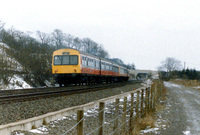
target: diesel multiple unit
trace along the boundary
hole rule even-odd
[[[60,85],[60,86],[69,84],[74,83],[74,84],[81,83],[97,83],[106,82],[127,81],[128,79],[128,70],[124,67],[117,64],[106,59],[101,58],[84,52],[73,49],[65,48],[67,49],[60,49],[53,52],[52,69],[52,73],[55,74],[56,80]]]

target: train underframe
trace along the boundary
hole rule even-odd
[[[81,85],[99,84],[106,82],[104,83],[108,83],[121,82],[129,80],[127,76],[114,76],[98,75],[82,74],[55,74],[56,82],[61,86],[66,86],[70,84]]]

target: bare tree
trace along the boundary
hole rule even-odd
[[[4,24],[1,20],[0,22],[0,41],[2,41],[2,31],[5,24],[5,22]]]
[[[103,47],[101,46],[103,45],[99,45],[98,50],[97,56],[104,58],[109,58],[109,55],[107,51],[105,51]]]
[[[84,50],[83,51],[90,53],[91,53],[91,49],[92,45],[93,44],[91,39],[89,38],[84,38],[83,41]]]
[[[69,34],[64,34],[65,38],[65,41],[66,47],[72,48],[76,48],[76,44],[73,43],[74,39],[74,36],[73,36]]]
[[[5,24],[6,23],[3,23],[0,19],[0,30],[3,29],[3,28]]]
[[[169,72],[170,75],[172,75],[172,72],[176,70],[178,70],[182,67],[181,62],[181,61],[175,58],[171,57],[167,57],[164,61],[160,62],[163,64],[159,67],[159,70],[167,70],[165,71]]]
[[[54,43],[55,43],[57,49],[58,49],[64,46],[64,41],[65,43],[66,38],[65,34],[60,30],[59,29],[55,29],[53,33],[52,34]]]
[[[128,69],[135,70],[135,64],[133,62],[132,64],[128,64],[126,65]]]
[[[73,39],[73,47],[78,50],[82,50],[81,49],[83,45],[83,43],[81,39],[77,37]]]
[[[43,32],[37,31],[37,36],[38,36],[40,40],[42,45],[49,44],[51,42],[51,38],[49,34]]]

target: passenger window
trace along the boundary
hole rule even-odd
[[[94,67],[96,67],[96,60],[94,60]]]
[[[96,67],[99,68],[99,61],[96,61]]]
[[[109,66],[110,65],[106,64],[106,69],[109,70]]]

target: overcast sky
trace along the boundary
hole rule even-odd
[[[6,28],[14,27],[14,28],[25,32],[28,31],[34,32],[38,30],[43,32],[50,33],[55,29],[60,29],[65,33],[73,35],[82,38],[88,37],[94,41],[103,45],[110,55],[111,58],[116,57],[121,59],[126,63],[134,63],[137,69],[156,69],[166,57],[174,57],[183,63],[186,62],[186,67],[200,69],[200,0],[121,0],[51,0],[5,0],[0,2],[0,20],[6,23]]]

